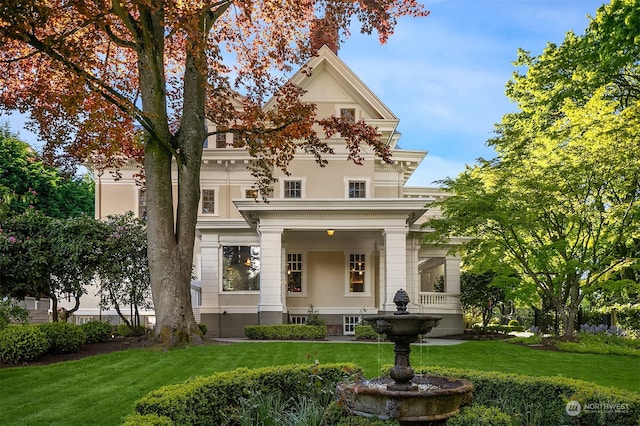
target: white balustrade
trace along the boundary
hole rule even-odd
[[[461,310],[460,297],[458,294],[445,293],[439,292],[419,292],[419,304],[424,307],[429,309],[454,310],[459,311]]]

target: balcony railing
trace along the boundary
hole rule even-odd
[[[419,292],[419,304],[422,306],[431,310],[460,311],[461,309],[460,298],[459,294],[446,293],[440,292]]]

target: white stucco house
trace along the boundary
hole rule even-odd
[[[362,315],[394,311],[393,296],[398,289],[405,288],[411,300],[409,311],[439,315],[444,318],[430,336],[462,333],[463,327],[460,299],[460,259],[447,254],[448,249],[424,245],[422,224],[429,215],[438,215],[437,210],[429,210],[429,204],[447,195],[436,188],[405,187],[405,183],[426,155],[425,151],[405,150],[399,147],[398,119],[326,44],[309,63],[312,74],[298,72],[291,80],[306,90],[305,100],[316,104],[320,116],[348,116],[376,127],[392,151],[393,164],[385,163],[366,152],[363,166],[348,161],[344,141],[337,137],[327,141],[336,151],[325,168],[319,167],[310,155],[297,154],[289,167],[290,176],[279,173],[268,203],[255,201],[251,188],[254,181],[246,166],[252,160],[245,148],[233,148],[233,134],[211,136],[205,145],[201,175],[201,193],[194,260],[193,304],[197,319],[208,326],[208,337],[244,336],[244,326],[257,324],[303,323],[311,312],[326,320],[331,334],[350,335]],[[96,218],[132,211],[144,217],[144,194],[135,183],[136,164],[130,163],[118,181],[106,172],[96,179]],[[97,301],[89,291],[75,317],[77,322],[113,316],[113,312],[99,312]],[[153,324],[153,312],[142,312],[148,323]]]

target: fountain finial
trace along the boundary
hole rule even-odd
[[[409,297],[407,293],[404,289],[399,289],[396,293],[394,297],[393,301],[397,308],[395,315],[404,315],[408,314],[407,310],[407,306],[410,301]]]

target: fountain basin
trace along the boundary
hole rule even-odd
[[[405,424],[437,424],[458,413],[460,406],[470,404],[473,385],[466,380],[434,375],[415,375],[411,381],[414,386],[414,390],[391,390],[386,387],[395,381],[391,378],[381,378],[355,383],[343,383],[338,386],[338,396],[353,414],[368,417],[376,417],[383,420],[393,419]]]
[[[370,324],[375,331],[380,334],[386,334],[388,339],[393,341],[396,336],[405,336],[416,340],[418,335],[427,334],[435,327],[442,318],[438,316],[432,316],[420,314],[412,314],[396,315],[376,315],[363,317],[363,320]]]

